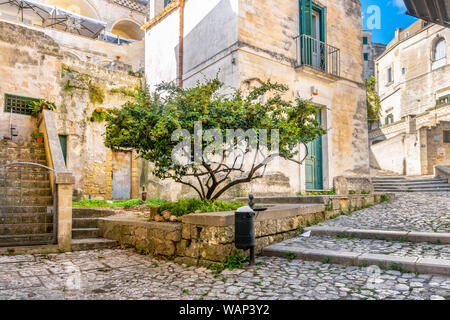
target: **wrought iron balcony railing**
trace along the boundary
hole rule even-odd
[[[295,38],[297,54],[296,59],[296,66],[294,67],[308,66],[313,68],[335,76],[340,76],[340,49],[329,45],[310,36],[306,35],[300,35]]]
[[[148,1],[144,0],[113,0],[113,2],[114,2],[125,7],[139,12],[145,14],[147,14],[148,10]]]

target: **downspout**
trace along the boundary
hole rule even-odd
[[[185,1],[184,0],[180,0],[179,3],[179,20],[180,24],[179,29],[179,55],[178,60],[179,58],[178,71],[178,84],[180,88],[183,88],[183,62],[184,50],[183,46],[184,36],[184,5]]]

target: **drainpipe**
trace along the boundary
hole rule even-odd
[[[180,24],[179,29],[179,55],[178,60],[179,58],[178,73],[178,84],[180,88],[183,88],[183,55],[184,51],[183,47],[184,33],[184,6],[185,2],[184,0],[180,0],[179,3],[179,20]]]

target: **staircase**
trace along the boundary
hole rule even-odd
[[[115,247],[119,244],[117,241],[100,238],[98,223],[98,218],[109,216],[114,214],[114,212],[110,212],[102,209],[88,208],[73,208],[72,245],[72,250],[77,251],[85,250],[102,249]]]
[[[379,176],[372,178],[372,181],[374,186],[375,192],[382,192],[386,193],[391,192],[450,192],[450,186],[447,179],[434,178],[430,176],[426,177],[415,177],[393,176]]]
[[[53,212],[55,211],[50,181],[50,171],[41,167],[30,165],[7,166],[0,169],[0,246],[5,246],[39,244],[48,244],[54,242]],[[0,166],[17,162],[28,162],[46,165],[46,158],[44,144],[25,142],[0,141]]]
[[[49,170],[38,166],[30,165],[17,165],[0,169],[0,246],[7,247],[26,245],[52,244],[56,242],[54,231],[54,214],[55,210],[50,180],[51,176]],[[102,210],[73,208],[72,250],[76,251],[108,248],[116,246],[118,242],[100,238],[97,223],[99,217],[110,215],[111,214]],[[46,166],[47,164],[44,144],[3,140],[0,144],[0,166],[7,164],[21,162],[28,162]]]

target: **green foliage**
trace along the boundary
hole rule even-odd
[[[107,115],[107,111],[101,108],[96,108],[93,112],[91,117],[90,120],[93,121],[97,122],[101,122],[105,121]]]
[[[362,189],[361,194],[366,195],[372,194],[371,193],[370,189],[369,191],[363,190]]]
[[[88,87],[89,96],[91,103],[96,104],[101,104],[104,102],[105,98],[105,94],[104,90],[101,86],[96,84],[91,84],[93,83],[89,82]]]
[[[307,144],[326,132],[314,116],[320,112],[320,108],[314,106],[308,101],[298,98],[293,102],[284,100],[282,96],[289,90],[286,86],[268,81],[246,94],[238,90],[232,94],[225,95],[219,94],[224,85],[216,78],[191,88],[181,89],[173,84],[161,83],[155,92],[151,94],[143,90],[137,92],[136,101],[128,102],[121,108],[115,109],[108,115],[105,136],[105,145],[113,150],[134,149],[144,159],[154,163],[153,175],[162,179],[171,179],[195,189],[201,199],[216,199],[232,187],[242,183],[247,183],[264,175],[267,164],[278,156],[293,161],[298,152],[296,147],[300,144]],[[259,163],[255,163],[251,170],[243,172],[233,167],[227,167],[222,163],[213,169],[206,160],[200,163],[190,162],[186,164],[175,163],[172,158],[172,153],[181,140],[172,142],[172,133],[179,129],[185,129],[193,136],[195,122],[201,122],[203,130],[218,129],[226,142],[227,129],[255,129],[258,133],[263,129],[270,130],[279,129],[279,153]],[[260,144],[256,143],[256,149],[248,147],[246,155],[259,150]],[[240,173],[242,177],[232,180],[228,173]],[[272,135],[267,136],[267,146],[272,145]],[[203,151],[212,143],[203,141]],[[229,179],[222,179],[224,174]],[[258,134],[257,142],[261,140]],[[198,182],[193,183],[197,177]]]
[[[139,88],[129,89],[131,88],[122,87],[120,88],[115,88],[110,90],[111,93],[119,94],[119,93],[129,97],[136,98],[139,96]]]
[[[294,260],[296,258],[296,254],[292,252],[287,252],[286,254],[286,258],[289,260]]]
[[[36,131],[35,129],[34,133],[33,131],[31,135],[32,140],[36,140],[39,137],[44,137],[44,134],[37,129]]]
[[[232,254],[228,256],[225,262],[221,263],[210,264],[208,267],[215,275],[219,275],[223,270],[227,269],[229,270],[242,269],[244,263],[248,262],[249,261],[245,253],[239,250],[235,250]]]
[[[356,194],[356,191],[354,190],[349,190],[349,194],[352,195]]]
[[[368,122],[376,122],[380,119],[381,113],[381,108],[380,99],[377,93],[376,88],[376,78],[372,75],[370,79],[366,81],[367,99],[367,110]]]
[[[383,202],[388,202],[390,201],[390,197],[388,195],[384,194],[382,194],[380,198],[380,201]]]
[[[335,188],[330,189],[332,190],[318,191],[305,191],[305,193],[298,192],[296,195],[299,196],[309,196],[326,195],[335,195],[337,194]]]
[[[48,102],[50,101],[40,99],[39,101],[30,101],[28,104],[32,109],[31,115],[34,116],[38,115],[41,112],[45,109],[50,110],[54,110],[56,109],[56,105],[52,102]]]
[[[203,200],[192,198],[190,199],[181,199],[176,202],[167,202],[160,205],[159,210],[160,213],[166,210],[170,210],[172,215],[178,216],[182,216],[188,214],[196,212],[198,209],[201,213],[212,212],[233,211],[247,204],[235,201],[231,202]]]
[[[151,206],[153,206],[157,203],[163,203],[163,200],[150,200],[145,202],[140,199],[124,200],[119,201],[115,201],[95,200],[87,199],[77,202],[73,202],[73,207],[91,207],[118,208],[123,207],[125,208],[130,207],[134,207],[142,205],[146,203]]]

